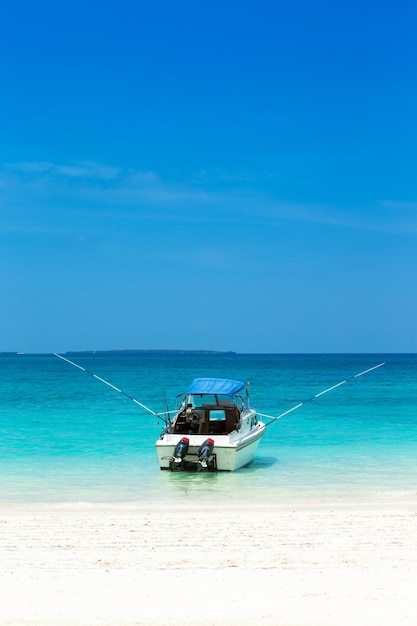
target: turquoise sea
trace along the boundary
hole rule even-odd
[[[262,412],[277,415],[329,386],[385,360],[386,365],[330,392],[269,426],[253,463],[235,473],[195,474],[161,472],[157,464],[154,446],[163,425],[127,398],[80,370],[51,355],[0,355],[0,502],[107,503],[169,502],[180,505],[205,506],[212,500],[248,499],[270,501],[292,496],[323,497],[378,495],[403,496],[417,493],[417,354],[367,355],[183,354],[173,355],[144,353],[136,355],[88,355],[69,357],[155,410],[162,410],[167,402],[170,409],[175,409],[175,398],[194,377],[209,376],[232,378],[251,382],[251,405]]]

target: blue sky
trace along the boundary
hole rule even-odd
[[[136,348],[233,350],[241,352],[417,352],[417,97],[416,2],[345,2],[198,1],[28,2],[18,0],[3,7],[0,28],[0,255],[1,265],[0,350],[34,352]]]

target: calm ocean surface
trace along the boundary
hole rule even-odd
[[[285,497],[397,495],[417,494],[417,355],[195,355],[173,356],[142,354],[135,356],[87,356],[69,357],[157,411],[164,409],[165,395],[170,409],[175,409],[175,398],[193,378],[203,376],[227,377],[251,382],[251,405],[262,412],[276,415],[337,382],[383,361],[387,365],[329,393],[269,426],[253,463],[235,473],[195,474],[160,472],[153,446],[162,429],[162,424],[131,401],[85,373],[50,355],[0,355],[0,502],[122,502],[174,502],[197,506],[223,499],[272,501]]]

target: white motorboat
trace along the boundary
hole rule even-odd
[[[168,419],[165,428],[156,444],[156,449],[160,468],[164,470],[188,470],[207,471],[226,470],[233,471],[245,466],[253,460],[260,440],[266,429],[265,424],[259,420],[256,411],[249,406],[249,385],[236,380],[212,378],[198,378],[193,381],[185,392],[179,396],[180,402],[173,419]]]

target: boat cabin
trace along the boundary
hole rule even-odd
[[[173,423],[172,432],[178,434],[192,434],[211,435],[228,434],[240,427],[242,413],[248,406],[248,394],[244,397],[237,394],[246,386],[242,383],[226,379],[195,379],[185,393],[181,395],[182,401]]]

